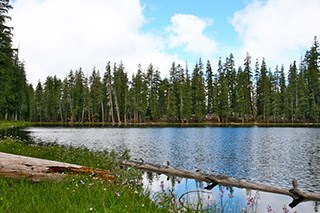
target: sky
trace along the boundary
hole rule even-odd
[[[75,71],[81,67],[88,77],[91,73],[94,67],[102,74],[108,61],[118,64],[122,62],[129,77],[136,73],[139,63],[145,70],[151,62],[161,73],[163,78],[168,76],[172,62],[180,63],[183,67],[188,64],[189,69],[193,68],[200,57],[204,63],[209,59],[215,71],[220,57],[223,61],[232,53],[235,57],[236,66],[242,66],[247,51],[253,59],[252,67],[257,58],[260,62],[263,56],[268,66],[272,69],[283,64],[287,69],[294,60],[299,61],[311,46],[313,42],[314,36],[320,36],[320,0],[164,0],[33,0],[12,0],[13,9],[9,13],[12,19],[9,24],[13,29],[13,46],[19,48],[20,59],[24,60],[28,82],[35,86],[40,80],[43,84],[47,76],[55,76],[64,79],[71,70]]]

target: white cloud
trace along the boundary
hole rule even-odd
[[[236,12],[230,21],[231,22],[243,43],[241,54],[243,58],[245,52],[249,52],[254,58],[260,58],[265,57],[269,61],[275,64],[283,64],[287,65],[295,60],[299,60],[304,54],[306,49],[307,49],[311,46],[314,36],[320,36],[320,26],[317,21],[320,20],[320,0],[268,0],[266,1],[254,0],[242,10]]]
[[[146,64],[153,63],[161,69],[161,72],[168,70],[172,61],[179,60],[176,56],[164,54],[164,42],[161,38],[151,34],[141,33],[140,28],[146,23],[142,11],[143,7],[138,0],[67,0],[17,0],[12,3],[14,8],[10,14],[12,20],[11,24],[14,28],[14,46],[20,45],[20,58],[26,60],[26,67],[27,77],[30,83],[36,84],[39,79],[43,82],[47,76],[51,76],[56,75],[60,78],[64,78],[71,68],[74,70],[82,67],[89,75],[95,65],[103,73],[107,61],[116,62],[123,62],[129,75],[136,72],[139,63]]]
[[[170,34],[169,43],[169,47],[173,48],[183,46],[185,51],[191,53],[195,55],[200,55],[200,57],[209,57],[215,52],[217,48],[216,42],[208,37],[204,35],[204,30],[212,24],[213,20],[207,19],[209,20],[202,19],[198,17],[193,15],[180,14],[176,14],[171,17],[171,26],[167,28]]]

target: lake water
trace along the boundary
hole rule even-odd
[[[283,187],[290,188],[292,179],[298,179],[300,189],[320,193],[320,128],[307,128],[235,127],[191,127],[123,128],[87,128],[53,127],[31,127],[24,130],[36,142],[53,142],[64,145],[83,146],[96,150],[114,150],[120,152],[129,149],[131,159],[142,159],[147,163],[161,164],[167,160],[172,167],[191,170],[199,170],[212,173],[224,173],[229,176],[252,181],[272,184]],[[166,177],[158,177],[158,183],[156,179],[149,187],[156,188],[165,183]],[[200,190],[192,180],[179,180],[184,184],[189,181],[190,188]],[[172,186],[172,181],[168,181],[167,190]],[[237,189],[235,193],[246,193]],[[315,211],[314,207],[311,208],[307,212]],[[179,194],[184,194],[183,189]],[[179,188],[174,184],[174,188]]]

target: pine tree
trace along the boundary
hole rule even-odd
[[[270,114],[270,100],[271,96],[270,92],[271,88],[269,76],[264,58],[263,58],[261,66],[260,71],[257,75],[257,95],[256,101],[257,107],[257,112],[258,116],[262,116],[264,122],[269,118]]]
[[[194,118],[196,122],[199,122],[203,120],[206,112],[206,110],[205,89],[203,77],[203,66],[200,59],[200,63],[195,66],[192,77],[192,102]]]
[[[115,65],[114,72],[114,83],[113,87],[115,104],[117,105],[118,102],[118,107],[116,106],[117,107],[119,112],[118,119],[118,123],[123,123],[121,122],[127,123],[127,119],[128,101],[128,83],[129,85],[127,74],[125,71],[124,65],[121,62],[117,68]]]
[[[298,96],[297,71],[296,63],[294,60],[294,63],[290,65],[288,76],[288,86],[287,91],[288,99],[289,115],[289,119],[293,122],[295,121],[296,117],[298,101]]]
[[[319,61],[320,57],[319,48],[319,44],[317,40],[317,36],[316,38],[315,36],[313,44],[310,50],[311,51],[307,51],[305,58],[307,65],[306,73],[307,83],[309,91],[309,113],[310,111],[309,119],[317,122],[319,121],[320,107],[320,78]]]
[[[103,80],[104,84],[103,88],[104,87],[106,87],[106,92],[105,97],[106,96],[108,100],[107,104],[108,108],[108,116],[109,120],[108,121],[112,123],[113,126],[115,123],[114,112],[113,107],[114,109],[113,98],[113,94],[112,77],[111,70],[110,61],[109,61],[106,66]]]
[[[297,79],[297,105],[296,114],[297,118],[301,121],[305,121],[307,117],[308,113],[308,87],[306,83],[305,82],[305,70],[303,66],[301,64],[299,70],[299,71]]]
[[[104,108],[101,106],[105,105],[103,104],[102,83],[99,70],[97,70],[94,67],[91,75],[89,78],[90,97],[91,99],[91,116],[92,122],[102,121],[104,114]]]
[[[139,65],[138,70],[136,74],[132,76],[132,81],[130,90],[131,98],[131,103],[133,115],[133,119],[134,123],[141,123],[145,121],[147,108],[147,92],[148,94],[147,88],[147,84],[146,82],[144,73],[142,71],[141,65]]]
[[[229,57],[226,58],[226,61],[224,65],[224,69],[225,77],[228,83],[227,82],[228,90],[228,105],[229,107],[228,112],[228,116],[232,115],[235,116],[237,98],[236,85],[236,73],[235,66],[234,57],[232,53],[230,53]]]
[[[43,121],[44,113],[44,105],[43,88],[41,82],[39,81],[36,87],[34,95],[34,110],[33,114],[34,114],[33,120],[35,121],[39,121],[39,122]]]
[[[15,85],[12,79],[14,79],[14,63],[13,59],[14,55],[14,51],[12,47],[12,28],[6,25],[6,21],[11,19],[7,14],[12,7],[9,3],[9,0],[0,0],[0,89],[1,93],[0,100],[0,119],[5,118],[3,119],[8,119],[10,114],[14,113],[15,109],[14,110],[15,95],[13,91]]]
[[[283,122],[287,116],[287,105],[288,107],[287,91],[286,80],[284,72],[284,67],[282,64],[280,71],[279,88],[280,86],[280,97],[279,110],[280,118]]]
[[[246,105],[245,108],[245,114],[249,116],[250,116],[254,121],[256,117],[255,113],[256,114],[253,101],[252,100],[253,87],[252,80],[251,60],[251,57],[248,52],[244,61],[244,85],[246,85],[244,92],[244,96],[245,100],[244,101]]]
[[[187,64],[186,66],[184,76],[182,84],[182,94],[181,94],[183,101],[183,106],[181,112],[182,122],[187,122],[191,119],[192,115],[192,99],[191,82],[188,68]],[[181,70],[182,72],[184,71],[182,70]]]
[[[215,99],[214,98],[214,92],[213,77],[213,73],[210,61],[208,59],[206,67],[206,95],[207,105],[206,103],[207,108],[206,113],[211,116],[213,115],[214,110],[213,106],[214,106]]]
[[[217,103],[218,105],[217,112],[219,116],[219,122],[227,122],[227,120],[229,113],[229,98],[228,94],[229,90],[228,85],[228,80],[225,71],[226,71],[223,67],[223,65],[221,59],[220,59],[218,63],[218,69],[217,73],[218,75],[217,84],[218,96]]]

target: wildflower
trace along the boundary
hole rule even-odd
[[[144,207],[144,204],[140,205],[143,207]]]
[[[92,207],[88,210],[91,211],[93,210],[93,207]]]
[[[289,211],[287,207],[285,205],[283,208],[283,212],[285,213],[289,213]]]
[[[80,180],[80,182],[82,185],[86,185],[85,184],[83,180]]]
[[[224,191],[225,192],[223,188],[221,186],[220,191],[220,196],[222,199],[224,195]]]
[[[120,193],[119,192],[115,192],[115,195],[118,197],[120,197]]]
[[[160,185],[161,189],[164,190],[164,182],[162,181],[161,180]]]
[[[247,206],[252,207],[254,204],[254,199],[252,198],[249,199],[248,197]]]
[[[273,211],[270,205],[267,206],[267,211],[268,213],[273,212]]]

